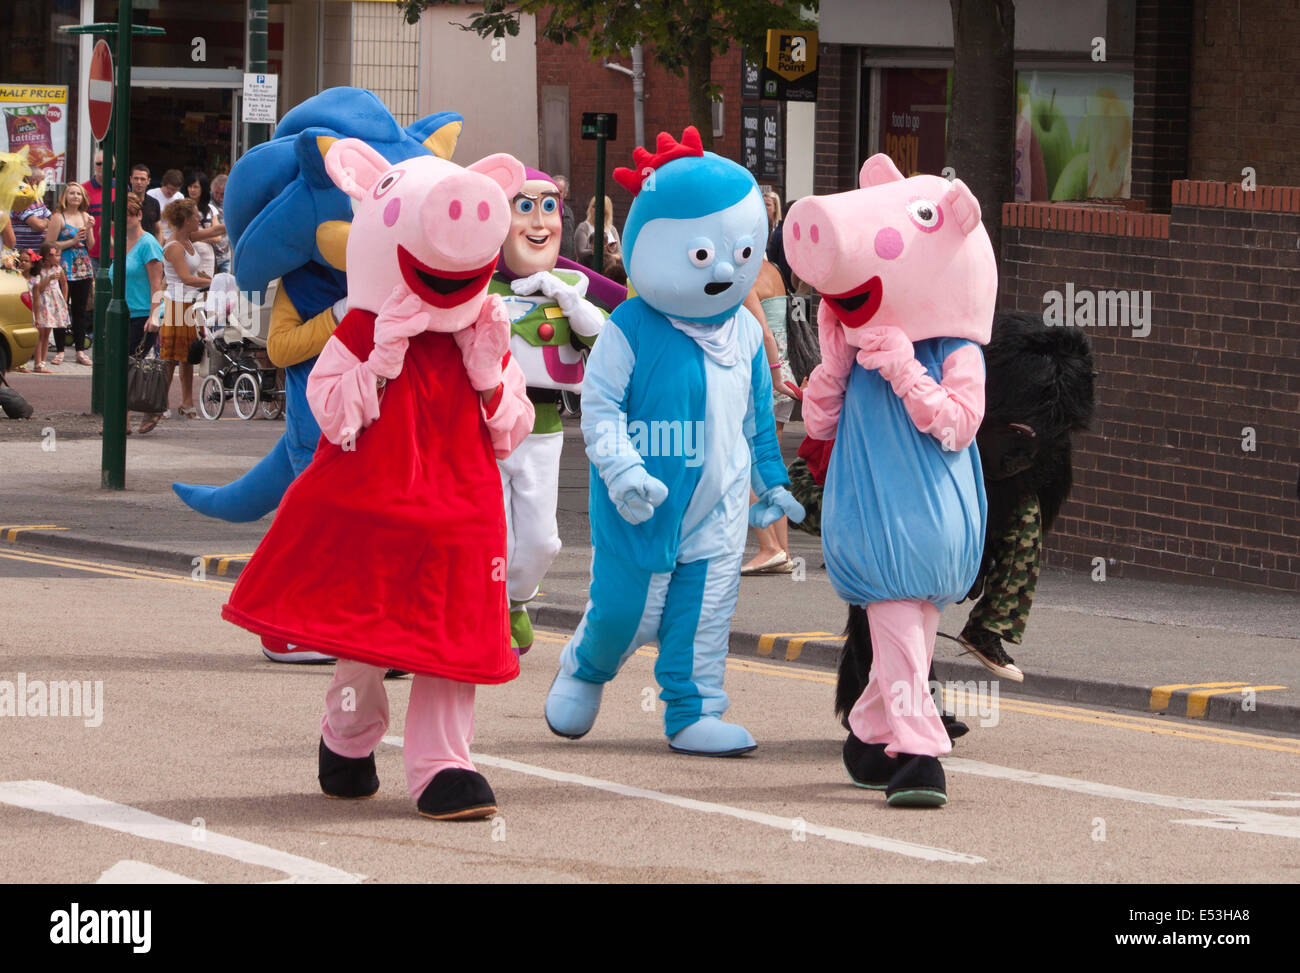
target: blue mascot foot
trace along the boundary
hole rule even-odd
[[[685,728],[669,738],[670,748],[676,752],[694,755],[722,757],[735,756],[753,751],[757,745],[750,733],[741,726],[726,723],[714,717],[703,717],[695,723]]]
[[[565,674],[562,670],[557,675],[548,694],[545,705],[545,716],[549,729],[557,735],[578,740],[591,729],[598,714],[604,684],[592,683]]]

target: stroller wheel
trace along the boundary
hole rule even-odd
[[[233,386],[233,400],[236,413],[241,419],[248,420],[254,416],[260,404],[260,390],[255,374],[244,372],[237,376]]]
[[[273,392],[268,398],[264,398],[261,404],[262,412],[265,419],[270,420],[276,420],[282,416],[284,409],[283,397]]]
[[[206,419],[214,421],[219,419],[223,413],[225,397],[221,379],[218,374],[210,374],[202,381],[198,405],[202,414]]]

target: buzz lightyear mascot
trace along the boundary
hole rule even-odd
[[[512,223],[489,292],[500,295],[512,322],[511,357],[523,371],[536,416],[532,433],[508,458],[499,461],[507,522],[507,589],[510,605],[512,645],[522,654],[533,644],[533,632],[526,604],[538,594],[540,583],[561,548],[556,514],[563,435],[558,405],[562,391],[581,393],[584,370],[582,351],[596,340],[607,315],[585,297],[590,280],[581,270],[557,268],[562,228],[561,196],[554,180],[536,169],[526,169],[527,179],[511,202]]]

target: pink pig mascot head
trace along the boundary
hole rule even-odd
[[[436,313],[429,314],[430,330],[454,332],[473,324],[482,306],[499,252],[511,224],[509,202],[526,178],[523,164],[508,154],[489,155],[466,168],[429,154],[393,164],[359,139],[344,139],[332,144],[325,157],[325,169],[336,185],[356,202],[346,253],[349,306],[378,313],[395,291],[409,290]]]
[[[864,332],[881,327],[899,327],[912,342],[939,337],[967,338],[981,345],[989,342],[997,290],[996,260],[975,197],[963,182],[925,174],[905,179],[887,155],[877,153],[862,165],[859,190],[802,199],[791,207],[784,222],[784,249],[793,271],[822,295],[823,301],[843,327],[848,345],[861,348]]]

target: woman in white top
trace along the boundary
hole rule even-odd
[[[185,198],[169,203],[163,211],[163,219],[172,229],[172,235],[163,248],[163,263],[165,286],[162,322],[159,333],[159,357],[170,364],[168,382],[180,364],[182,400],[177,414],[183,418],[197,418],[193,395],[194,366],[188,362],[190,344],[198,338],[197,306],[211,279],[199,270],[201,258],[192,241],[192,235],[200,229],[200,219],[197,207],[191,199]]]

